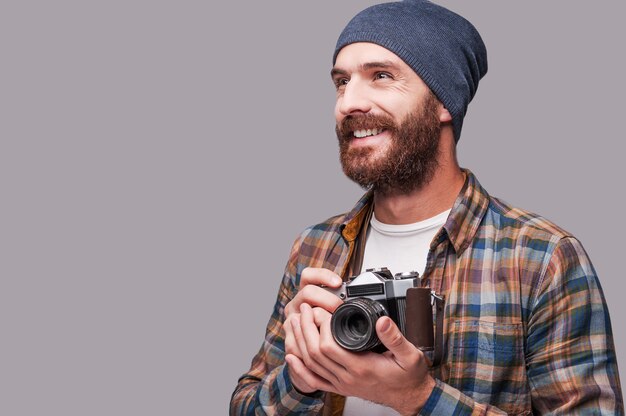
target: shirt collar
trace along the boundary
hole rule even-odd
[[[367,216],[368,211],[371,209],[373,201],[373,192],[370,190],[360,199],[352,210],[345,216],[341,226],[341,232],[343,237],[349,242],[355,241],[361,229],[362,223]]]
[[[469,169],[462,169],[466,175],[466,180],[443,227],[444,232],[440,232],[432,244],[438,244],[447,235],[457,254],[461,254],[469,245],[473,239],[480,225],[489,205],[489,194],[480,184],[474,174]],[[345,217],[341,225],[342,235],[349,243],[356,239],[361,229],[362,223],[372,205],[373,199],[373,191],[368,191]]]
[[[488,209],[490,198],[486,190],[482,187],[473,173],[467,169],[463,169],[466,175],[466,180],[443,227],[457,254],[460,255],[471,243]]]

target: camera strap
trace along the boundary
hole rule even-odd
[[[433,360],[432,366],[433,368],[437,367],[441,364],[443,356],[443,328],[445,296],[443,295],[438,295],[433,293],[433,297],[435,305],[436,320],[435,329],[435,344]]]

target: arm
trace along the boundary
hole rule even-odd
[[[285,331],[285,325],[289,329],[288,321],[298,314],[299,305],[303,302],[310,303],[322,308],[333,310],[341,301],[335,296],[316,286],[323,283],[329,286],[339,286],[342,280],[332,272],[325,270],[313,272],[309,269],[304,269],[299,277],[297,262],[303,235],[293,246],[273,311],[267,326],[264,343],[253,359],[250,370],[241,377],[231,399],[230,408],[230,415],[270,415],[317,414],[323,406],[323,392],[303,394],[295,388],[284,360],[286,352],[299,355],[289,331]]]
[[[285,347],[285,340],[282,322],[284,321],[284,310],[289,298],[289,283],[285,282],[290,278],[285,274],[272,315],[268,323],[264,342],[260,349],[253,359],[250,370],[240,377],[230,403],[230,415],[276,415],[299,414],[317,414],[322,406],[322,394],[305,395],[301,394],[294,388],[284,363]]]
[[[560,241],[550,256],[531,302],[532,309],[528,324],[526,344],[527,375],[532,394],[532,410],[539,414],[575,414],[586,413],[614,415],[624,413],[608,311],[594,271],[580,244],[574,239],[568,238]],[[320,323],[308,312],[302,314],[298,336],[303,358],[288,357],[291,365],[305,378],[316,374],[324,377],[329,383],[318,384],[318,388],[344,395],[357,396],[391,406],[405,414],[436,415],[443,414],[468,415],[494,415],[507,413],[488,404],[476,402],[469,396],[439,380],[429,383],[423,355],[403,337],[394,324],[390,333],[379,332],[379,337],[390,350],[384,354],[354,354],[344,351],[330,340],[328,324]]]
[[[575,414],[592,411],[596,414],[624,414],[616,357],[608,309],[594,269],[581,244],[575,238],[564,238],[558,242],[534,297],[532,312],[528,322],[527,349],[528,377],[532,392],[533,407],[543,414]]]
[[[587,255],[579,242],[575,238],[567,237],[558,241],[549,256],[529,305],[531,310],[527,325],[526,344],[526,367],[531,396],[533,412],[544,415],[563,414],[571,415],[578,414],[624,415],[624,410],[610,321],[607,306],[595,272]],[[421,414],[442,414],[456,407],[466,409],[460,414],[488,414],[497,410],[477,403],[457,390],[439,381]]]

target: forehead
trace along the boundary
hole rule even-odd
[[[365,42],[358,42],[347,45],[340,50],[337,56],[335,63],[334,68],[351,72],[373,62],[391,64],[399,70],[414,72],[404,61],[395,54],[382,46],[373,43]]]

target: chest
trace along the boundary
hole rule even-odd
[[[443,326],[444,352],[442,364],[435,372],[436,377],[471,396],[476,400],[500,405],[511,414],[523,413],[530,408],[530,393],[527,381],[525,351],[525,318],[533,272],[524,268],[523,263],[514,250],[486,245],[470,247],[458,257],[451,246],[444,246],[429,253],[429,261],[424,278],[424,283],[445,296],[445,302]]]

